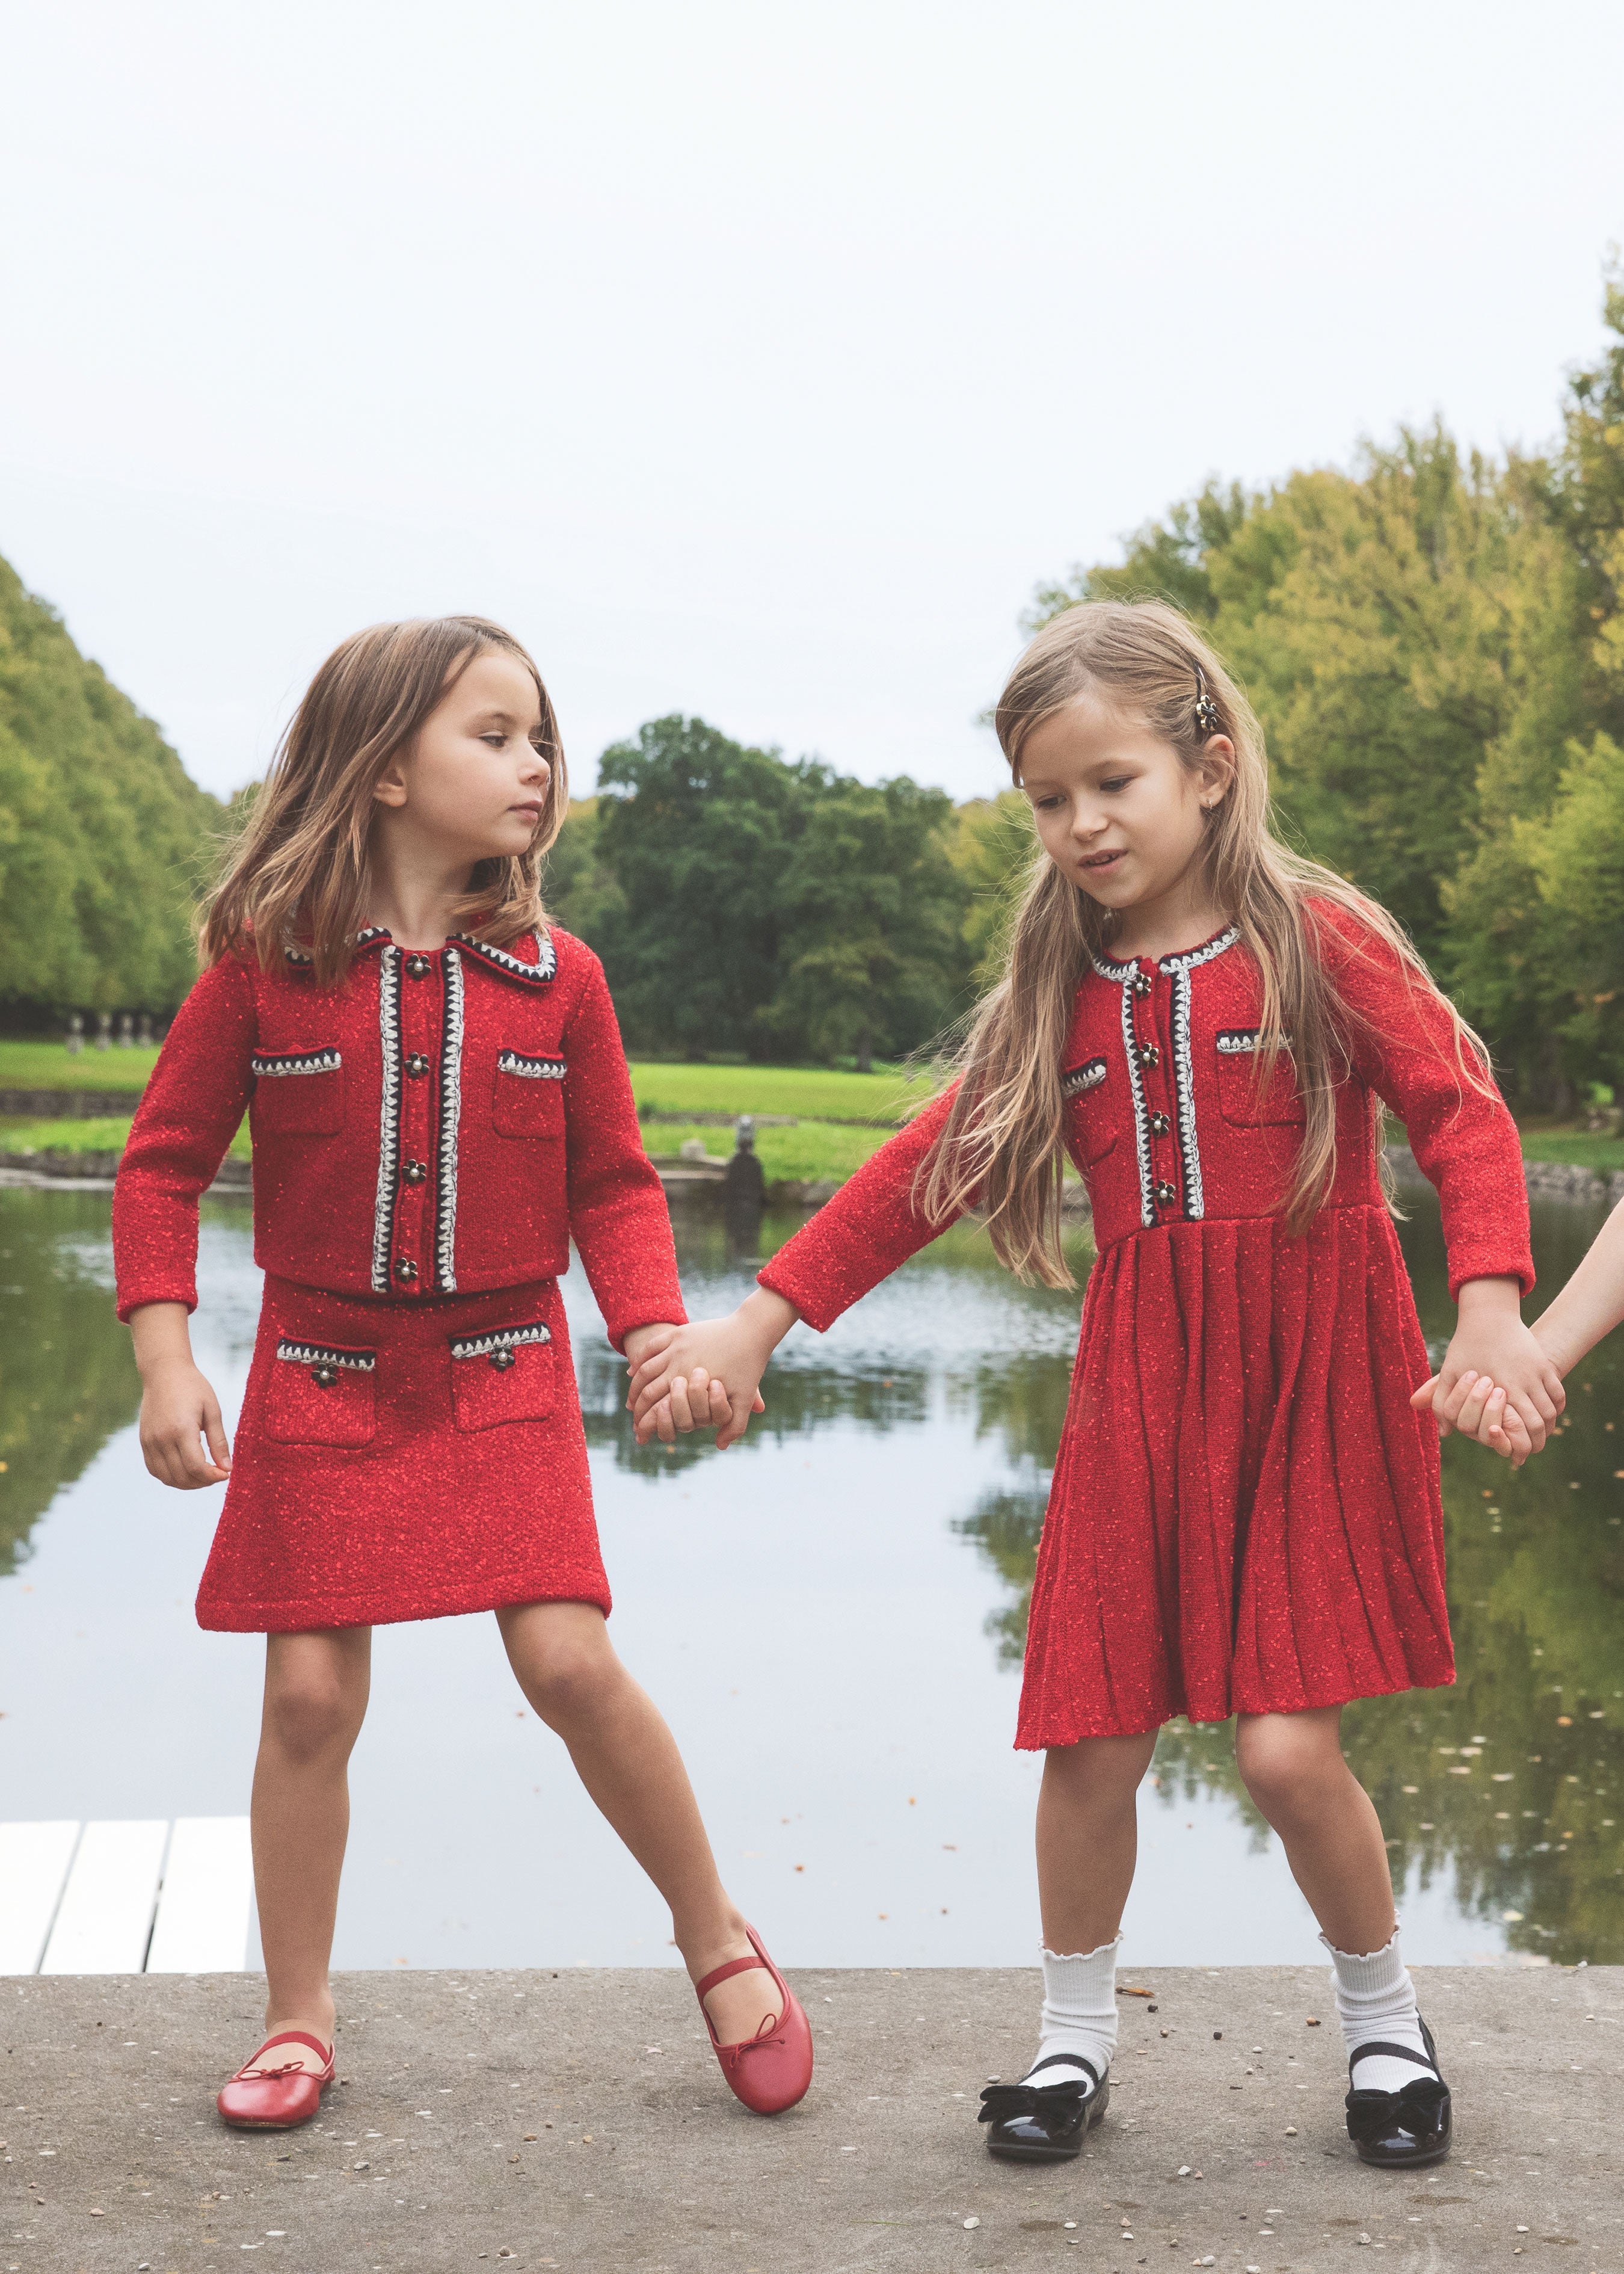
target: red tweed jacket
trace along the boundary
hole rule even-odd
[[[210,1184],[246,1109],[252,1133],[256,1260],[271,1274],[334,1293],[410,1303],[557,1277],[567,1270],[572,1234],[616,1347],[636,1325],[684,1320],[668,1212],[640,1133],[617,1022],[599,960],[584,945],[558,930],[500,950],[461,935],[433,953],[409,953],[375,929],[361,935],[350,971],[337,987],[317,987],[307,959],[289,954],[267,974],[252,961],[229,957],[201,975],[177,1017],[136,1117],[117,1178],[112,1221],[120,1318],[154,1300],[194,1305],[199,1196]]]

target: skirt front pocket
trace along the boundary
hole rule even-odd
[[[267,1402],[265,1433],[274,1442],[343,1448],[369,1444],[376,1430],[376,1351],[282,1337],[278,1341]]]
[[[455,1426],[464,1431],[480,1430],[508,1422],[546,1419],[552,1414],[554,1397],[554,1362],[550,1329],[543,1322],[534,1321],[493,1329],[483,1333],[453,1337],[450,1343],[453,1408]]]

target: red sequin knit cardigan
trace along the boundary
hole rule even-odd
[[[256,1261],[271,1275],[333,1293],[408,1304],[556,1278],[567,1270],[572,1234],[616,1349],[636,1326],[684,1320],[667,1206],[643,1144],[618,1026],[600,962],[585,945],[557,929],[500,949],[461,935],[433,953],[408,953],[377,928],[361,935],[350,969],[337,987],[317,987],[307,959],[289,954],[270,969],[230,955],[201,975],[177,1017],[136,1116],[117,1180],[112,1221],[120,1318],[153,1301],[195,1306],[198,1206],[247,1110],[252,1134]]]

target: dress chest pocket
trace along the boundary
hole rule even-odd
[[[255,1052],[250,1063],[256,1084],[252,1103],[252,1126],[267,1133],[307,1134],[337,1134],[343,1129],[342,1058],[336,1046]]]
[[[512,1422],[548,1418],[553,1407],[555,1365],[550,1329],[544,1322],[535,1321],[500,1328],[482,1334],[451,1338],[450,1348],[454,1419],[458,1430],[475,1431]]]
[[[1061,1076],[1064,1131],[1083,1161],[1090,1165],[1104,1158],[1115,1147],[1119,1133],[1115,1120],[1113,1090],[1105,1058],[1096,1057],[1068,1067]]]
[[[1225,1121],[1240,1127],[1304,1126],[1306,1109],[1298,1089],[1296,1067],[1290,1051],[1289,1036],[1282,1036],[1267,1087],[1259,1089],[1259,1050],[1266,1037],[1257,1029],[1221,1030],[1216,1039],[1219,1103]]]
[[[375,1434],[376,1353],[372,1350],[338,1346],[283,1337],[278,1343],[268,1392],[265,1426],[267,1436],[274,1442],[338,1448],[364,1446]]]
[[[566,1131],[563,1085],[568,1068],[563,1058],[530,1055],[505,1048],[499,1052],[494,1080],[492,1125],[497,1134],[523,1138],[562,1137]]]

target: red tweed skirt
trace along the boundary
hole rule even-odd
[[[552,1599],[612,1607],[593,1513],[585,1441],[562,1303],[554,1281],[412,1304],[338,1297],[267,1276],[256,1345],[235,1443],[226,1499],[196,1601],[204,1629],[279,1632],[417,1620]]]
[[[1303,1238],[1289,1239],[1273,1217],[1192,1224],[1127,1237],[1101,1251],[1087,1283],[1079,1348],[1042,1537],[1030,1616],[1017,1746],[1039,1750],[1097,1736],[1147,1732],[1178,1713],[1203,1722],[1240,1713],[1292,1712],[1452,1681],[1436,1424],[1410,1410],[1410,1393],[1431,1371],[1397,1239],[1385,1209],[1324,1209]]]

